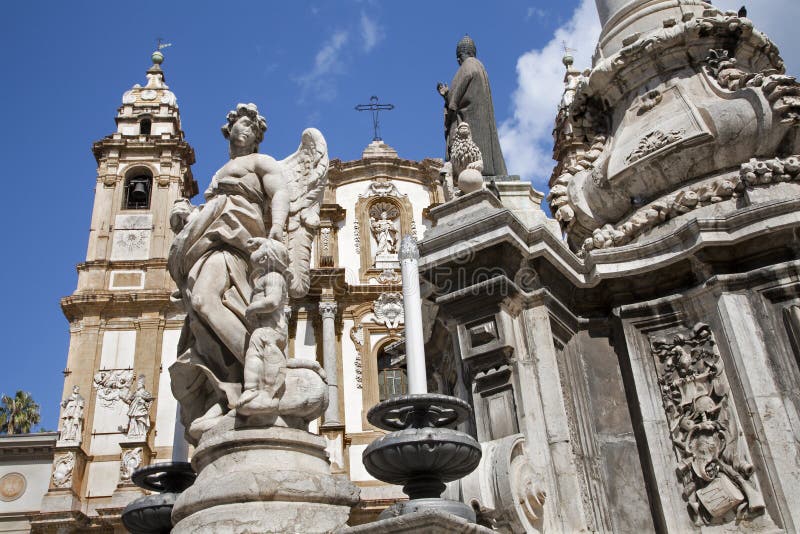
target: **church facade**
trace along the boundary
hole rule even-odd
[[[458,427],[480,441],[483,457],[476,471],[448,485],[447,496],[471,505],[482,529],[506,532],[800,532],[800,284],[800,83],[786,75],[778,49],[742,12],[725,12],[702,0],[596,0],[603,28],[591,70],[578,73],[567,56],[564,95],[555,120],[554,169],[547,198],[553,219],[539,207],[544,197],[525,182],[506,177],[477,190],[454,193],[457,178],[441,160],[408,161],[380,140],[370,144],[357,161],[331,161],[312,250],[311,291],[291,303],[289,355],[318,361],[327,373],[331,403],[311,429],[325,437],[332,470],[359,485],[361,498],[349,523],[367,523],[404,494],[370,477],[360,460],[363,450],[383,432],[369,425],[365,413],[380,400],[405,392],[402,284],[397,253],[401,236],[412,235],[419,241],[428,390],[467,400],[474,414]],[[40,507],[7,517],[8,531],[61,532],[76,531],[121,532],[120,510],[143,493],[129,481],[135,468],[189,455],[170,388],[169,366],[175,361],[184,315],[175,304],[166,260],[172,238],[169,216],[173,202],[199,193],[191,172],[194,152],[184,138],[176,98],[165,84],[160,54],[154,54],[146,85],[126,92],[116,118],[117,131],[94,144],[98,170],[87,258],[78,267],[78,289],[61,303],[71,332],[59,433],[32,443],[27,453],[37,466],[22,474],[10,443],[1,444],[0,490],[27,504],[42,496]]]

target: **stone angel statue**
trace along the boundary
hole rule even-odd
[[[170,368],[173,392],[181,406],[181,415],[190,443],[196,444],[202,434],[228,416],[237,416],[250,426],[282,425],[303,428],[322,413],[328,403],[324,372],[315,361],[296,360],[285,355],[288,327],[285,312],[289,297],[302,297],[310,287],[310,258],[313,235],[319,224],[319,209],[327,178],[328,158],[326,141],[318,130],[311,128],[304,130],[298,151],[280,162],[257,151],[268,125],[254,104],[239,104],[227,117],[222,133],[229,142],[230,160],[213,176],[202,206],[194,207],[185,199],[177,200],[169,220],[175,235],[167,266],[178,288],[174,299],[187,313],[179,345],[177,362]]]

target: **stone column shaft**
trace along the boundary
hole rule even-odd
[[[409,389],[408,394],[427,394],[427,386],[421,305],[420,287],[418,270],[419,252],[415,241],[411,236],[407,236],[402,239],[399,255],[401,266],[403,296],[406,357],[406,361]]]
[[[329,403],[324,415],[324,426],[337,426],[342,424],[339,409],[338,370],[338,363],[336,342],[335,319],[337,308],[336,302],[322,300],[319,304],[319,309],[322,319],[323,365],[327,378],[329,397]]]

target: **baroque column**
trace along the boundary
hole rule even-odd
[[[401,267],[403,290],[404,318],[406,345],[406,359],[409,389],[409,394],[422,394],[427,393],[427,385],[422,320],[421,313],[421,301],[418,269],[419,251],[415,241],[411,236],[405,236],[401,242],[399,256]]]
[[[327,379],[329,398],[328,406],[324,414],[324,426],[338,426],[342,424],[339,409],[338,368],[338,361],[336,347],[335,318],[337,311],[337,303],[333,301],[320,301],[319,309],[322,320],[323,352],[323,364]]]

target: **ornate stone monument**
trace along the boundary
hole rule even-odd
[[[240,104],[228,116],[222,133],[229,140],[231,160],[214,175],[203,206],[195,207],[184,200],[176,202],[170,220],[176,234],[167,265],[179,289],[176,295],[187,314],[176,363],[170,368],[173,392],[179,401],[188,441],[196,446],[192,462],[198,476],[196,483],[180,495],[173,510],[174,532],[280,532],[285,531],[326,532],[343,526],[358,498],[358,489],[349,481],[331,476],[324,438],[307,432],[308,423],[324,414],[329,399],[325,373],[315,360],[291,358],[285,353],[288,334],[286,311],[289,297],[304,296],[310,285],[309,265],[313,233],[319,224],[318,212],[328,167],[327,145],[321,133],[312,127],[303,132],[299,150],[281,162],[256,152],[267,126],[254,104]]]

